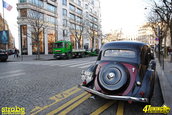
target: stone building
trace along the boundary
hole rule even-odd
[[[1,15],[0,13],[0,31],[7,30],[9,31],[9,36],[8,43],[6,44],[4,44],[0,42],[0,49],[13,49],[14,47],[14,39],[11,33],[11,30],[9,30],[9,27],[6,21],[6,19],[5,21]],[[5,26],[4,28],[4,24],[5,22]]]
[[[67,40],[72,42],[74,48],[77,48],[76,39],[72,32],[74,29],[76,34],[77,33],[79,37],[79,32],[81,36],[80,44],[82,49],[85,44],[87,44],[91,49],[93,45],[95,49],[101,46],[101,39],[100,10],[100,4],[99,0],[20,0],[17,4],[18,15],[19,35],[19,39],[18,39],[20,50],[25,51],[27,55],[31,55],[37,52],[37,47],[34,40],[33,41],[32,37],[34,33],[34,29],[33,27],[28,20],[32,19],[34,20],[38,15],[40,16],[39,20],[44,23],[43,24],[40,36],[40,50],[42,54],[47,54],[52,53],[52,51],[53,43],[58,40]],[[81,34],[81,29],[85,29],[84,30]],[[94,45],[91,44],[94,43]],[[89,39],[92,38],[94,39]]]

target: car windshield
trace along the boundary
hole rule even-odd
[[[56,48],[63,48],[64,47],[64,43],[62,42],[58,42],[60,43],[54,43],[53,47]]]
[[[122,58],[120,57],[125,58],[135,58],[136,57],[136,53],[134,51],[128,50],[114,49],[108,49],[110,50],[106,50],[104,53],[104,56],[107,57],[119,57]]]

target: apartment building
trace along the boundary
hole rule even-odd
[[[78,48],[83,48],[84,45],[88,45],[89,48],[99,48],[101,45],[101,34],[100,15],[101,17],[100,10],[100,4],[99,0],[19,0],[18,4],[17,5],[18,15],[19,35],[20,50],[25,52],[26,54],[31,55],[37,52],[37,47],[35,42],[36,42],[33,38],[35,29],[32,25],[33,21],[31,20],[40,20],[37,22],[40,22],[41,26],[39,37],[41,38],[40,43],[40,50],[42,54],[47,54],[52,53],[52,51],[53,43],[58,40],[67,40],[72,42],[74,48]],[[78,43],[79,43],[79,47],[78,47]]]
[[[138,31],[138,37],[135,39],[138,41],[144,42],[150,44],[151,45],[155,45],[156,43],[155,38],[156,38],[154,33],[152,29],[149,24],[148,22],[147,24],[145,24],[141,26],[140,27]]]

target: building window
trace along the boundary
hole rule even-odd
[[[75,11],[75,6],[71,4],[70,3],[70,7],[69,5],[71,11]]]
[[[67,30],[64,29],[63,32],[63,37],[67,37]]]
[[[78,0],[78,5],[81,6],[81,2],[82,1]]]
[[[93,26],[94,24],[90,22],[90,26],[92,30],[94,27]]]
[[[67,20],[65,19],[63,19],[63,26],[67,27]]]
[[[30,3],[34,5],[39,7],[43,7],[43,1],[39,0],[28,0],[28,3]]]
[[[46,21],[50,23],[55,24],[56,22],[56,18],[55,18],[51,16],[46,15],[48,16],[46,16]]]
[[[93,20],[93,18],[90,14],[89,16],[89,19],[92,20]]]
[[[92,8],[90,8],[90,12],[92,13]]]
[[[77,16],[76,17],[76,21],[80,23],[82,22],[82,18]]]
[[[94,29],[98,29],[98,27],[95,23],[94,28]]]
[[[70,14],[70,19],[75,20],[75,15],[71,13]]]
[[[39,20],[43,20],[44,18],[44,17],[43,13],[38,12],[33,10],[30,10],[28,14],[28,17],[33,18]]]
[[[85,9],[88,9],[88,4],[85,4]]]
[[[97,22],[99,20],[96,18],[94,18],[94,22]]]
[[[20,0],[20,3],[26,2],[26,0]]]
[[[27,17],[27,9],[21,9],[20,12],[20,17]]]
[[[67,10],[63,8],[63,10],[62,11],[64,12],[62,12],[63,16],[67,16]]]
[[[82,30],[82,27],[80,25],[76,25],[76,30]]]
[[[70,29],[75,29],[75,25],[76,26],[74,23],[70,23]]]
[[[51,12],[55,13],[57,9],[57,7],[50,4],[46,4],[45,6],[45,10],[46,9]]]
[[[81,15],[82,14],[82,10],[77,8],[77,13]]]
[[[62,0],[62,4],[66,6],[67,6],[67,0]]]
[[[56,0],[51,0],[52,2],[56,2]]]
[[[86,16],[88,19],[89,16],[88,12],[86,12]]]
[[[93,6],[94,4],[94,0],[92,0],[91,3]]]
[[[21,41],[22,49],[22,54],[27,54],[27,35],[26,37],[27,33],[27,26],[26,25],[22,25],[20,26],[21,30],[22,31],[20,31],[22,35]]]

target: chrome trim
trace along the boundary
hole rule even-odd
[[[122,96],[108,95],[102,93],[95,90],[94,90],[82,85],[78,85],[78,87],[83,89],[93,94],[97,95],[106,99],[117,100],[132,101],[145,102],[145,103],[149,101],[148,98],[142,98],[136,97],[126,96]]]

